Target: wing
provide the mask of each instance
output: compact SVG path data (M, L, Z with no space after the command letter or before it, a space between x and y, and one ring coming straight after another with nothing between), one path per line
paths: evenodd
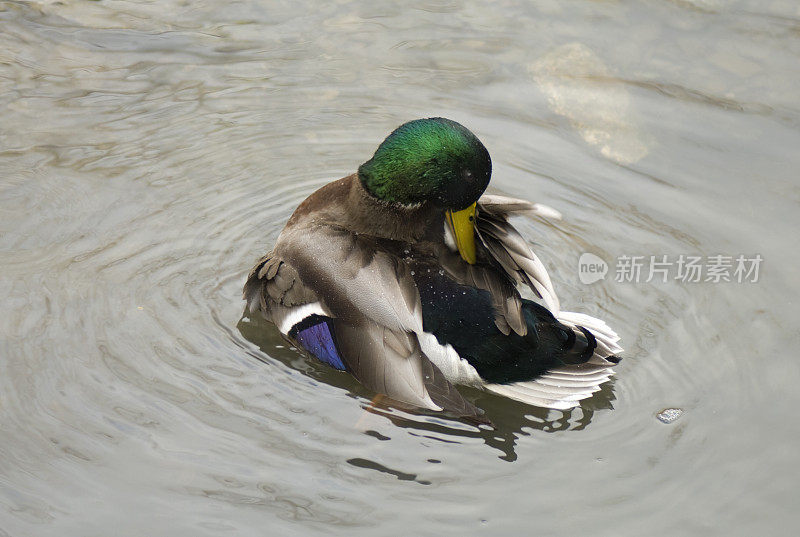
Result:
M479 199L476 224L477 234L481 242L505 273L517 284L525 284L531 288L553 314L557 315L560 309L560 304L549 276L543 264L530 248L525 240L508 221L510 214L527 213L553 217L560 217L559 213L551 209L522 200L500 196L484 195Z
M551 208L523 200L493 195L484 195L479 199L476 223L476 232L487 258L493 260L493 264L466 264L454 250L455 246L438 248L435 253L438 262L455 282L488 291L492 298L492 305L495 312L495 325L505 335L515 333L524 337L528 330L522 311L521 297L517 289L517 285L528 285L551 311L557 313L561 307L548 274L543 264L531 250L521 235L508 221L509 215L526 213L552 218L560 218L560 214ZM445 237L450 233L446 227Z
M326 315L330 314L312 289L304 284L296 270L281 257L280 253L274 250L259 260L249 274L243 289L243 298L247 303L247 309L250 313L261 312L264 317L274 323L285 336L292 327L310 314Z
M472 265L465 263L459 255L443 245L435 250L436 263L448 274L449 278L458 283L468 287L487 291L491 297L495 325L505 336L513 332L520 335L525 335L528 329L522 314L522 307L521 297L515 286L515 282L492 266L484 264Z
M478 203L478 213L476 225L481 242L505 273L518 284L528 285L543 301L552 314L561 322L573 326L582 326L590 330L597 339L599 354L604 358L622 352L622 348L617 344L619 337L605 322L584 314L561 311L560 303L548 274L544 266L519 233L508 221L510 215L524 213L553 218L560 218L560 214L555 210L545 206L513 198L490 195L483 195Z
M577 406L580 400L587 398L600 389L600 385L608 380L613 374L612 367L620 361L615 355L624 350L618 345L619 337L605 322L584 314L561 311L560 303L546 269L521 235L508 221L509 217L516 214L530 214L548 218L559 219L562 215L549 207L503 196L483 195L479 201L476 225L480 241L508 277L518 284L527 285L536 293L559 322L569 326L587 328L595 338L597 346L593 355L586 363L555 368L534 380L507 384L489 384L484 387L490 391L531 404L548 408L565 409Z
M260 260L248 278L243 292L250 311L261 310L282 332L301 344L301 348L334 367L341 364L366 387L398 401L433 410L444 410L458 416L481 421L482 411L464 399L421 349L416 333L422 331L420 298L409 269L397 256L389 254L392 246L378 239L357 235L332 226L323 226L311 232L287 229L277 243L274 251Z
M460 417L467 417L479 420L483 413L463 397L421 350L416 335L405 332L397 332L373 322L366 321L357 326L342 322L334 322L334 329L337 345L349 370L366 387L376 392L385 394L394 399L420 407L436 410L444 410Z

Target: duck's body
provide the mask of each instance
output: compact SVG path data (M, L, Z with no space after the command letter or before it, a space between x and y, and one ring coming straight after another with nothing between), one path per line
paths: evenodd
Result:
M259 311L299 348L333 367L351 372L364 386L402 402L465 416L475 416L481 412L463 398L452 384L479 386L528 403L554 408L569 408L592 393L611 375L610 367L617 363L617 336L603 323L591 317L562 313L545 268L506 218L512 213L538 210L529 202L495 196L480 196L488 181L482 154L462 167L455 158L440 158L452 142L447 136L475 137L459 124L436 118L437 125L415 125L426 136L437 136L438 146L431 149L437 165L460 166L461 175L415 199L408 191L386 190L396 185L370 176L370 169L392 137L383 143L374 157L355 174L326 185L307 198L291 216L272 251L260 260L250 273L243 292L251 314ZM516 286L526 284L543 300L544 306L522 298ZM455 220L469 215L468 238ZM400 131L396 131L409 138L420 133ZM403 169L404 176L414 176L415 170ZM412 141L402 140L406 151ZM472 229L480 240L472 239Z

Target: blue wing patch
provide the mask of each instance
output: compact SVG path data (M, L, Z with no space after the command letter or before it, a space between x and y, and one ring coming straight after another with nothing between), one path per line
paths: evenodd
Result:
M321 361L339 370L345 370L346 368L338 352L327 321L324 317L314 315L305 319L293 328L291 332L296 332L293 336L301 347Z

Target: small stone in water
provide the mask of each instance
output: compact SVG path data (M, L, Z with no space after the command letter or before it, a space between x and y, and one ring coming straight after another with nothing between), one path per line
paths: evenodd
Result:
M657 418L662 422L666 424L671 423L675 421L683 414L683 410L678 408L666 408L657 414Z

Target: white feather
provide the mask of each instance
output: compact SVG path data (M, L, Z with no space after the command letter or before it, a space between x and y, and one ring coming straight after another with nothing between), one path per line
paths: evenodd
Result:
M489 384L485 386L486 390L512 399L536 406L563 410L575 407L579 404L574 401L570 401L549 397L545 394L525 386L525 382L505 385L495 384Z
M620 353L624 350L617 344L620 339L618 335L603 321L585 314L579 313L561 311L555 315L558 320L566 325L577 326L582 326L591 332L596 338L598 346L595 352L593 359L599 357L603 361L591 361L588 363L596 363L599 365L606 363L605 358Z
M532 214L545 218L556 219L561 220L562 216L560 212L553 208L544 204L530 202L526 200L504 196L488 194L484 194L478 201L482 205L490 210L494 210L508 214L515 214L519 213Z
M445 219L444 226L444 241L446 245L452 252L456 252L458 250L456 242L451 229L446 220Z
M466 360L461 358L455 349L449 344L445 345L441 345L438 341L435 335L425 332L417 333L417 337L422 351L430 360L435 365L440 369L448 381L459 384L478 386L483 384L484 382L473 366Z
M539 216L546 219L550 219L561 220L563 215L555 209L549 206L542 204L538 203L534 203L532 208L530 212Z
M276 312L277 308L273 308L273 318L281 333L287 335L294 326L313 314L328 316L330 315L320 302L314 302L291 308L282 308Z
M594 393L600 390L600 385L608 380L613 373L610 369L605 369L603 374L596 373L592 369L587 375L581 375L578 366L567 366L548 373L532 381L513 383L504 385L494 384L488 384L483 387L488 391L511 398L524 403L542 407L562 410L578 406L579 401L590 397ZM567 380L563 377L571 377L575 380ZM570 374L566 374L564 370L570 370Z

